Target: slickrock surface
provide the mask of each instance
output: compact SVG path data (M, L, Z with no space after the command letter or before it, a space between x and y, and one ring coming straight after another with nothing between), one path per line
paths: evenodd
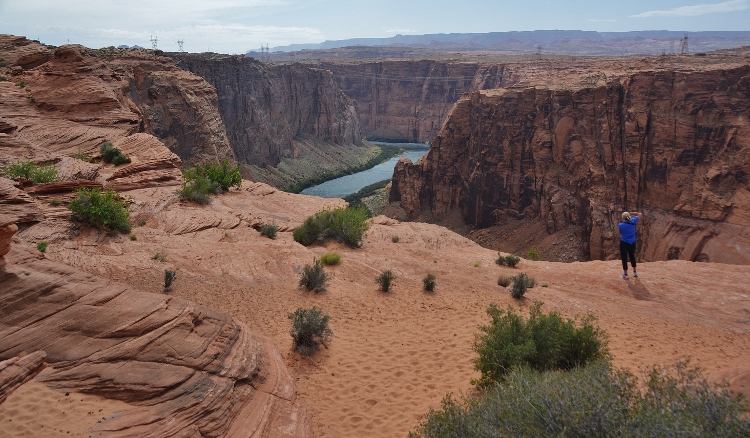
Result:
M31 379L45 367L44 361L46 357L45 353L41 351L36 352L20 357L14 357L0 362L0 404L2 404L13 391L23 384Z
M312 436L306 410L296 403L292 381L275 346L266 338L250 332L246 326L231 317L174 297L142 292L34 255L29 250L20 247L9 254L9 261L0 271L0 282L3 286L0 309L0 358L13 357L24 351L44 351L51 370L38 378L51 388L101 395L126 402L132 407L99 423L92 432L95 436Z
M417 164L402 162L396 166L390 200L399 204L411 219L437 220L458 209L464 222L474 228L499 227L492 233L506 235L519 226L518 220L536 223L549 235L576 236L572 252L584 260L617 257L617 225L621 211L646 211L646 218L640 229L639 255L646 260L679 259L744 264L750 263L750 129L750 67L693 66L696 71L644 71L596 87L566 88L520 88L483 91L462 97L426 156ZM543 244L544 235L526 239L520 249L524 255L531 246Z

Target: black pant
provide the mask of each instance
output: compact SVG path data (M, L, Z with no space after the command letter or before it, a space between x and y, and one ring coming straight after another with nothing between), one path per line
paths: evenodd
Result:
M636 261L635 256L636 244L634 243L630 244L621 240L620 243L620 252L623 268L623 272L628 270L627 262L629 257L632 267L635 272L636 268Z

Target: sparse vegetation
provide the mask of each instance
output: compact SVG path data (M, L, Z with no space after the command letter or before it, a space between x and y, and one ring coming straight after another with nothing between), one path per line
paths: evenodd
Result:
M322 262L318 259L314 257L312 265L305 265L299 282L299 285L303 287L308 291L321 292L325 290L327 282L329 278L328 274L324 270Z
M152 260L156 260L160 262L165 262L167 259L167 255L163 253L159 252L156 252L151 258Z
M361 246L363 236L370 227L370 222L365 207L348 208L340 207L332 210L322 210L307 218L303 224L294 230L293 234L294 240L303 245L307 246L319 240L333 239L354 248Z
M26 87L25 81L23 80L19 80L19 81L14 84L22 89Z
M270 239L275 239L278 231L278 227L277 225L269 224L263 224L260 228L260 233L261 235L269 238Z
M164 293L169 292L173 283L176 278L176 270L166 270L165 268L164 275Z
M499 252L498 254L498 258L496 261L496 263L502 266L508 266L514 268L520 261L520 257L510 254L506 256L502 256Z
M59 180L57 170L54 164L47 164L39 165L31 161L20 161L9 165L0 169L2 174L9 178L24 178L30 180L36 184L54 182Z
M400 239L399 236L395 235L393 235L391 239L392 241L392 243L399 243Z
M430 411L415 432L409 434L409 438L476 437L494 436L509 437L673 437L681 436L730 438L750 436L750 422L747 417L748 405L747 400L723 387L709 384L697 368L690 368L686 362L680 362L671 370L651 368L641 380L625 370L614 369L607 361L601 360L566 373L561 371L540 373L526 368L516 369L508 374L504 383L492 386L479 398L468 397L457 401L448 396L443 400L442 409Z
M498 278L497 284L503 287L506 287L510 285L513 277L509 276L505 274L501 274Z
M84 152L79 148L76 153L71 156L71 158L72 158L87 162L91 162L94 160L93 159L90 154Z
M336 252L329 252L324 254L323 254L320 259L324 265L337 265L341 263L342 258L340 254Z
M6 76L0 75L0 82L4 82L8 80Z
M527 255L527 259L533 260L537 261L540 260L540 257L535 246L533 246L528 250Z
M48 246L48 242L44 241L39 241L36 246L38 250L39 251L43 253L46 252L47 246Z
M383 292L389 292L391 284L395 277L391 270L386 270L376 278L376 282L379 286L379 290Z
M606 334L593 324L597 321L593 315L587 315L578 320L566 319L556 312L545 313L541 311L542 302L537 302L530 309L528 320L516 313L510 305L506 310L501 310L492 303L486 311L491 318L490 324L480 327L481 332L472 347L479 354L475 361L475 369L481 373L481 379L472 383L485 387L498 382L502 382L513 368L527 366L536 371L561 370L568 370L585 365L596 360L609 358Z
M122 154L122 153L118 148L114 148L111 142L106 141L100 145L100 151L102 159L105 163L111 163L117 166L122 164L126 164L131 162L130 158Z
M525 273L521 273L517 275L510 278L512 278L513 285L510 292L512 297L516 299L521 299L525 294L528 288L528 278Z
M147 221L142 219L138 221L138 225L141 226L141 227L146 225Z
M349 203L350 208L356 207L363 204L363 199L374 195L377 191L382 189L386 187L391 180L387 179L364 187L355 193L348 195L342 199ZM372 217L372 212L368 210L368 214Z
M481 266L481 262L480 261L476 261L473 265L473 267L477 268Z
M542 286L544 288L548 288L549 286L549 284L547 283L543 283Z
M132 241L136 241L137 239L136 235L132 234L130 236L130 240Z
M62 205L62 201L56 198L49 201L49 204L53 206L58 206Z
M433 292L436 286L436 276L433 274L429 273L423 278L423 282L424 290L429 292Z
M74 218L89 223L94 226L124 233L130 233L131 229L131 224L129 219L128 206L127 202L121 199L117 193L111 190L101 193L100 188L82 188L75 191L75 196L68 207L74 214Z
M325 344L333 335L332 330L327 326L331 316L326 315L319 308L313 307L311 309L297 308L294 312L289 314L288 317L292 322L290 334L293 339L294 348L304 356L309 356L315 353L319 348L319 343Z
M211 200L210 194L220 194L227 191L232 187L240 188L242 179L239 167L231 167L228 159L224 159L219 163L206 163L187 170L183 173L184 181L178 193L182 201L193 201L199 204L204 205L208 204Z

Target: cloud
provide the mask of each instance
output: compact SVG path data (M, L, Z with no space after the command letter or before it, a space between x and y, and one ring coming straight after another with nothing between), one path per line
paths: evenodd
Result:
M610 19L588 19L585 21L590 22L615 22L618 20Z
M629 16L631 18L644 18L670 16L699 16L714 13L722 13L740 11L750 9L750 0L731 0L725 2L713 4L703 4L679 7L667 10L659 10L649 11Z

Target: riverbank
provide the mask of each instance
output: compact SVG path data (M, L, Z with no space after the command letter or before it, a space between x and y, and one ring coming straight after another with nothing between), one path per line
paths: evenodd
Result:
M355 193L354 193L343 198L352 207L356 207L363 204L367 209L370 216L373 217L381 214L387 202L388 198L387 187L391 180L387 179L364 187Z

